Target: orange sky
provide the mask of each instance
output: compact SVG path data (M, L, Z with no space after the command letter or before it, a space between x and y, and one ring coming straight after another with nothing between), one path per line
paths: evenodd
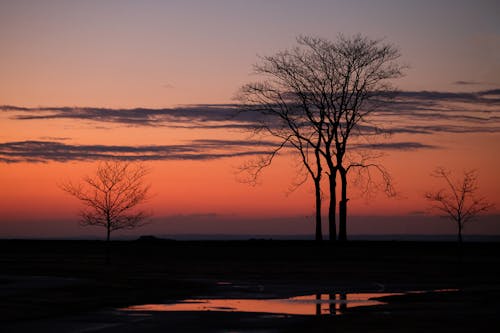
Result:
M161 161L144 162L152 169L148 179L155 195L145 207L154 212L154 223L132 233L231 234L245 233L260 234L307 234L312 232L313 192L309 182L291 193L289 187L297 178L297 157L292 154L281 154L263 174L257 187L241 182L242 176L237 170L256 156L227 157L203 160L177 159L173 152ZM500 135L496 121L470 120L428 120L428 115L415 118L411 113L398 112L378 118L394 127L409 130L412 124L439 127L439 132L419 133L396 133L389 137L379 139L380 144L403 143L402 149L387 149L379 161L391 172L398 194L397 198L388 198L381 193L365 198L353 185L350 194L350 216L365 216L366 221L355 228L359 233L397 233L405 230L389 225L371 223L369 216L398 216L402 218L421 216L421 221L411 228L411 233L455 232L451 222L434 222L430 228L424 224L429 206L422 197L425 192L440 186L430 174L435 167L444 166L459 172L468 169L477 169L480 173L481 194L493 202L500 202L500 175L497 171L500 166L500 156L494 153L499 149ZM32 163L20 160L14 163L0 163L0 180L2 184L0 195L0 209L3 236L32 236L97 235L100 230L83 230L76 225L79 203L60 190L56 184L69 180L75 181L95 170L98 161L84 160L51 161L50 151L43 152L36 149L22 154L41 154L43 162ZM41 119L27 120L14 118L27 112L3 110L1 128L2 142L56 142L73 147L125 146L196 145L197 140L249 140L250 136L247 132L235 129L185 128L139 125L132 126L118 122L106 122L87 119ZM465 109L470 116L476 116L474 107L489 108L489 117L500 112L499 106L464 103L455 111L452 102L440 102L442 115L463 114ZM202 148L211 153L246 151L252 147L221 147ZM499 231L486 222L473 229L480 233ZM457 133L444 128L453 124L469 132ZM0 157L14 157L17 151L8 151L0 149ZM404 146L409 142L421 144L422 148L410 149ZM43 115L41 111L34 110L27 113ZM283 219L297 222L287 224ZM497 214L498 208L490 213ZM451 111L443 106L453 107ZM325 193L325 214L327 198Z
M259 185L252 187L239 181L238 168L256 157L246 153L270 148L243 144L251 140L250 135L235 125L246 125L248 120L223 121L235 93L242 84L253 81L252 66L259 57L292 46L297 35L317 35L332 39L339 33L351 34L359 32L394 43L401 49L403 62L410 65L405 77L394 83L407 93L402 98L407 102L378 115L376 119L383 127L395 130L393 135L380 141L384 146L382 162L392 174L399 196L390 200L380 193L375 197L363 198L354 187L350 195L350 215L360 217L352 228L358 233L454 233L452 223L434 220L426 225L428 204L422 198L426 190L440 187L429 174L437 166L449 167L458 174L467 169L479 170L481 193L498 206L490 213L498 217L500 202L500 121L499 82L500 27L498 23L498 3L494 1L425 1L413 2L385 1L375 4L358 1L172 1L164 2L84 1L76 3L54 0L1 2L0 12L0 105L11 105L0 110L0 237L72 237L101 235L100 230L83 230L76 225L78 202L63 193L56 184L67 179L76 180L95 169L97 161L84 154L112 154L112 145L127 149L141 146L147 154L161 154L156 160L146 162L152 169L149 179L156 194L146 206L154 212L154 223L132 234L207 233L312 234L313 194L309 182L290 194L289 187L296 177L296 156L283 154L264 172ZM487 222L469 228L471 233L500 233L500 224ZM398 216L412 220L408 228L389 222L380 222L383 216ZM130 112L130 108L150 108L143 112Z

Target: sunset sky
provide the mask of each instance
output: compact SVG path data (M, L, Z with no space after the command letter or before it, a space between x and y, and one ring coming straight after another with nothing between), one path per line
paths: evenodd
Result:
M155 195L146 206L155 213L151 225L118 235L241 234L252 235L313 234L313 194L310 182L291 193L290 186L297 179L297 156L283 153L264 173L257 187L242 182L241 166L269 150L272 144L264 138L258 140L243 129L252 123L251 117L234 116L234 96L240 86L256 79L251 67L259 58L294 46L297 35L312 35L334 40L340 32L348 36L358 33L393 43L402 51L401 63L409 65L404 78L392 82L402 91L396 102L375 114L373 119L394 134L380 139L377 147L384 155L381 161L392 174L399 196L387 199L382 193L366 198L353 188L351 194L349 234L454 234L453 223L430 216L423 194L441 186L430 174L438 165L452 169L458 177L463 170L478 169L481 193L497 206L465 229L466 234L500 234L500 3L496 1L329 1L325 0L227 1L92 1L0 0L0 237L102 237L103 230L77 226L78 202L60 190L56 184L91 173L104 157L131 156L152 168L148 179Z

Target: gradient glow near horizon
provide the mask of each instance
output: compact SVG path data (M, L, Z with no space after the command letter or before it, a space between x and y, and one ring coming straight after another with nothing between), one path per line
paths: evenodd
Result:
M479 170L481 193L497 204L497 208L469 229L474 233L500 233L498 210L500 203L500 109L498 93L476 94L500 88L500 4L496 1L128 1L43 1L0 1L0 105L12 106L0 110L0 156L5 162L0 162L0 237L42 237L99 235L100 229L79 229L75 222L78 203L57 189L57 183L65 179L76 179L96 168L90 154L113 154L112 146L120 146L122 150L140 146L144 155L157 154L147 162L152 168L150 178L155 196L148 205L155 213L154 223L134 233L177 234L312 234L313 195L308 183L290 194L288 189L297 170L294 156L283 155L264 174L259 186L251 187L238 181L237 168L254 157L247 152L262 152L266 146L244 144L250 136L237 125L245 125L245 121L225 123L216 115L230 112L228 105L240 85L255 80L250 71L260 55L267 55L292 46L297 35L313 35L333 39L340 33L348 35L359 33L375 38L384 38L401 48L402 62L411 66L405 77L393 83L404 91L420 92L404 97L418 107L393 110L379 117L398 130L383 142L385 155L382 161L392 173L401 196L395 199L363 198L354 190L351 197L352 233L454 233L453 225L446 221L425 223L428 206L422 198L425 191L439 186L429 174L436 166L445 166L457 172L473 168ZM137 118L136 114L120 115L134 108L146 108L147 118ZM40 150L53 151L52 157L40 156ZM151 110L159 108L169 114L164 117ZM192 115L200 110L212 116ZM423 90L444 92L433 96ZM107 117L110 108L118 115ZM83 151L88 155L74 157Z

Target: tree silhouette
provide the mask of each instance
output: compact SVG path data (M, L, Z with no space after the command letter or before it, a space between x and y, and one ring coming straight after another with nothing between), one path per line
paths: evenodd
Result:
M471 221L481 213L493 208L493 204L489 203L485 198L475 196L478 189L478 180L477 171L473 170L465 171L461 180L453 179L450 171L444 168L440 167L433 172L433 176L444 180L447 189L442 189L432 192L425 193L425 198L433 203L433 208L440 212L446 217L455 222L457 227L457 239L460 245L463 241L462 232L465 224Z
M320 242L323 238L322 233L321 202L321 182L323 169L321 163L321 158L322 128L325 122L324 113L318 111L309 100L308 93L300 89L298 76L306 74L300 64L295 63L294 55L286 51L275 56L264 57L261 64L255 65L255 72L264 75L268 80L245 85L240 89L238 97L244 104L245 109L260 112L264 117L260 118L259 124L255 130L259 132L264 132L278 139L277 148L267 156L260 159L255 163L245 165L244 169L251 172L253 181L257 177L264 167L269 166L278 152L285 147L292 147L299 155L305 169L313 181L315 192L315 239Z
M341 187L339 205L339 240L347 240L347 199L348 172L355 168L365 170L368 182L372 183L369 169L373 168L380 173L385 184L385 190L389 193L393 193L389 175L381 165L369 161L370 153L356 153L349 147L349 143L365 134L368 127L371 135L377 131L373 125L364 128L360 125L367 122L369 115L394 92L389 80L401 77L404 66L400 65L397 61L400 56L399 50L392 44L357 35L351 38L341 36L334 42L312 39L308 42L314 50L328 60L330 70L326 74L325 84L328 90L325 109L327 124L324 139L326 149L324 155L330 170L330 196L335 198L336 175L338 171Z
M76 184L69 182L60 185L61 189L80 200L85 207L80 212L80 226L100 226L106 228L106 242L110 241L111 232L121 229L133 229L143 225L150 214L143 210L135 210L137 206L145 202L149 197L150 186L145 184L145 177L149 172L143 165L130 162L113 160L101 162L98 166L95 175L84 177L81 182Z
M347 199L347 176L349 171L356 168L366 170L374 167L381 172L383 181L391 181L384 168L368 160L369 154L354 153L348 144L369 129L370 134L376 133L373 126L361 126L380 103L390 96L392 90L388 80L400 77L404 67L398 64L399 52L393 45L357 35L351 38L340 36L334 43L325 39L304 36L297 38L297 47L273 55L261 58L261 62L254 67L255 73L263 76L263 81L247 84L241 88L239 98L243 101L246 108L270 117L263 119L261 128L280 140L275 151L255 169L258 173L263 167L270 164L277 151L290 145L297 149L301 157L308 148L317 158L302 159L308 172L312 161L317 167L314 174L310 173L315 184L316 202L320 201L320 176L317 172L322 170L322 163L326 164L329 183L330 204L328 212L330 240L336 240L337 177L340 177L341 195L339 206L339 240L346 240ZM316 215L321 214L317 209L321 207L316 204ZM385 189L391 189L388 182ZM367 179L372 179L368 172Z
M315 190L315 239L319 241L323 239L322 233L321 210L321 187L322 170L320 151L321 140L320 133L307 125L316 115L304 113L302 107L298 106L294 96L287 95L286 92L274 89L271 85L259 83L245 85L240 92L240 99L245 101L247 108L260 111L268 117L263 118L256 131L264 131L281 141L270 155L263 157L253 164L247 164L244 168L252 174L252 181L254 181L263 168L271 164L273 159L280 150L288 146L293 147L299 155L305 169L313 181ZM316 119L320 124L325 119Z

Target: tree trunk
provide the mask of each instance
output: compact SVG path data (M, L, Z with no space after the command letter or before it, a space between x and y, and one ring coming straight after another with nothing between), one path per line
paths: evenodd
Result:
M346 228L347 220L347 177L346 173L347 173L345 169L341 168L339 170L341 181L341 198L339 204L339 241L347 241L347 232Z
M106 226L106 259L105 257L106 264L110 264L111 261L110 256L110 239L111 227L109 219Z
M336 198L336 169L333 173L331 169L329 177L329 187L330 195L329 212L328 216L329 228L329 240L332 242L336 241L337 236L336 225L336 203L337 205Z
M459 269L461 270L461 268L463 261L463 242L462 233L463 225L461 221L461 219L459 219L458 224L458 244L457 253Z
M461 246L463 241L462 234L462 225L459 221L458 226L458 233L457 238L459 245L460 246Z
M339 297L341 302L340 303L339 310L341 314L344 314L347 310L347 294L345 292L341 292Z
M336 309L336 294L334 293L329 293L329 314L333 316L337 314Z
M316 316L320 316L321 314L321 294L319 293L317 293L315 299L316 297Z
M315 188L315 193L316 199L315 197L316 212L315 221L316 225L315 232L315 240L318 241L322 241L323 239L322 232L322 228L321 207L321 196L320 183L320 179L316 179L314 182Z

